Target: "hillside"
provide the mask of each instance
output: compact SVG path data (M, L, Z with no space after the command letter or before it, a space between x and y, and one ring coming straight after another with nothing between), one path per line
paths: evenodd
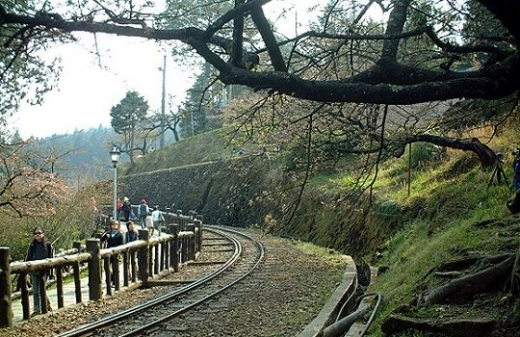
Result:
M152 171L194 165L198 165L202 163L222 161L231 157L233 147L223 131L212 131L189 138L185 139L180 142L171 144L162 149L160 149L143 157L136 159L134 166L127 165L123 165L121 169L125 175L136 174Z
M368 191L361 195L352 188L353 177L347 166L331 171L315 174L302 195L298 194L291 176L284 168L284 154L269 153L265 156L231 156L225 141L217 132L188 139L145 157L142 163L131 169L122 169L131 174L126 179L134 191L139 188L133 185L144 172L167 172L172 175L147 181L147 185L164 187L170 200L190 200L191 204L204 197L203 209L223 213L228 210L231 216L218 220L231 225L240 218L239 225L255 225L265 231L293 237L336 249L353 256L357 261L365 260L381 272L369 290L382 292L384 300L369 336L384 336L380 329L397 331L404 326L428 326L428 319L434 319L435 324L446 323L444 332L435 336L516 336L520 314L517 296L519 289L514 258L518 250L520 229L518 218L509 214L504 202L512 196L512 155L505 155L503 167L510 184L497 184L489 170L482 170L476 157L470 153L458 151L440 151L435 147L422 144L415 144L409 157L388 161L381 166L377 181L372 187L370 199ZM515 131L501 131L489 144L495 151L510 154L513 149L510 142ZM395 336L432 336L430 332L398 332ZM213 172L200 163L212 161ZM163 183L176 179L179 187L171 186ZM297 211L290 208L298 200ZM184 178L178 179L181 170ZM158 173L147 175L149 179Z

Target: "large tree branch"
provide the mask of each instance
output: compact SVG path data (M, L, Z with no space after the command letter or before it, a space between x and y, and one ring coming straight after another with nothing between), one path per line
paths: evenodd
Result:
M270 56L271 60L274 70L279 71L286 72L287 68L283 59L280 49L272 31L266 18L261 7L251 10L251 16L264 41L267 50Z
M232 54L231 61L232 65L236 67L240 67L242 63L243 47L244 20L243 14L234 17L233 32ZM243 4L244 0L235 0L235 8L239 8Z
M223 15L214 22L211 26L206 29L205 36L205 40L209 40L213 36L227 23L236 18L244 15L248 11L254 10L256 8L260 7L265 4L272 0L253 0L241 4L230 10ZM237 3L244 2L239 0Z
M437 145L439 146L457 149L465 151L470 151L476 154L479 158L483 167L487 167L496 163L497 158L495 152L476 138L461 139L457 138L445 137L427 134L420 134L407 138L400 150L401 152L396 156L400 157L404 153L405 145L410 143L419 142L425 142Z
M474 72L472 77L467 74L450 74L443 76L437 76L436 81L422 82L401 87L389 84L375 82L376 75L370 76L374 79L372 84L349 81L328 81L306 80L294 75L281 72L256 73L234 68L229 72L221 73L219 78L226 84L240 84L259 89L269 89L273 92L277 92L304 99L322 102L344 102L367 103L398 105L406 105L424 102L453 99L462 97L469 98L482 98L491 99L503 97L512 93L518 89L518 57L514 56L500 67L493 75L503 74L501 78L477 76L481 72ZM391 72L391 69L385 69L384 72Z
M464 276L442 285L436 288L427 290L419 295L417 301L417 307L424 307L436 303L441 303L446 298L459 292L466 293L477 292L487 288L490 284L505 283L505 279L510 275L515 257L509 257L509 258L484 270L480 271Z
M190 27L171 30L163 30L125 26L105 23L63 19L58 15L20 15L8 12L0 4L0 25L18 27L38 27L42 30L58 30L62 32L80 32L103 33L138 37L155 40L178 40L194 48L196 52L220 72L219 77L225 84L241 84L257 89L264 89L304 99L323 102L344 102L390 104L399 104L403 105L457 98L475 98L494 99L506 96L518 90L520 73L518 51L510 47L501 51L492 46L487 49L482 46L477 47L489 55L503 52L498 61L477 70L453 72L448 69L431 70L412 63L406 65L398 62L398 53L406 34L403 30L407 17L406 12L413 0L400 0L395 3L388 22L386 32L379 40L383 42L380 58L372 67L357 69L352 77L338 76L337 80L318 80L301 77L287 69L275 39L263 16L261 8L269 0L256 0L245 2L225 14L206 30ZM264 72L258 72L248 69L242 69L245 65L237 60L232 64L212 50L212 45L220 47L229 54L232 50L233 40L240 46L238 35L234 39L217 35L226 23L247 13L251 13L253 20L262 36L272 63L263 65ZM516 42L520 41L520 29L516 27L516 21L520 14L520 5L506 0L480 0L509 30ZM460 48L442 41L431 30L419 28L409 32L428 34L430 38L442 51L453 53L476 52L468 47ZM369 35L360 35L359 40L368 39ZM232 52L237 56L242 52L236 50Z

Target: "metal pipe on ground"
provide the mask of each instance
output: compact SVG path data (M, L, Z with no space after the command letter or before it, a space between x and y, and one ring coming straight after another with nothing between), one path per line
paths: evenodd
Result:
M326 327L323 331L322 337L336 337L341 336L349 330L352 325L366 313L370 311L370 306L367 304L361 304L358 309L347 316L337 321L331 325Z

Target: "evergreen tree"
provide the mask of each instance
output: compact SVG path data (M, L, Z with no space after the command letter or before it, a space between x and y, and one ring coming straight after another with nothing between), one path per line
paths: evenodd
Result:
M146 119L147 112L149 108L147 101L135 91L128 91L123 99L115 106L111 108L110 117L111 115L111 126L117 134L123 134L124 144L121 148L122 152L128 153L131 162L133 163L133 152L135 148L136 137L140 127Z
M221 128L224 125L223 118L222 108L241 95L247 93L252 93L251 89L244 86L234 85L225 86L220 82L216 81L216 75L212 66L208 62L204 66L204 71L197 77L195 82L192 87L188 90L185 105L184 113L181 120L181 128L183 137L187 137L212 130Z

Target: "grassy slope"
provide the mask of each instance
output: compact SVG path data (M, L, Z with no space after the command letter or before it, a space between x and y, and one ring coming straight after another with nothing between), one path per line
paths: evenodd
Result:
M228 144L225 135L222 131L213 131L199 136L188 138L177 143L172 144L151 154L145 156L146 160L140 160L144 158L135 158L135 165L131 169L128 164L124 174L135 174L173 167L179 167L207 162L216 161L222 158L229 156L231 152L232 145Z
M520 232L517 221L508 212L505 203L511 197L512 157L511 152L517 144L508 140L515 139L515 132L501 134L492 140L489 146L506 154L503 166L509 180L510 185L488 186L492 171L482 171L475 155L459 151L449 151L441 161L421 145L415 145L411 156L415 165L410 171L411 180L408 186L408 156L382 164L373 192L378 201L378 208L382 216L387 217L395 212L399 228L386 238L381 254L374 258L375 254L365 256L373 265L388 267L388 271L377 278L371 290L383 292L384 304L369 336L381 336L380 325L384 317L400 307L411 303L415 294L440 281L432 276L432 271L443 262L458 258L470 251L492 254L516 247L518 242L517 236ZM226 143L215 133L189 139L158 152L153 160L135 168L133 173L175 166L189 165L198 162L217 159L230 153ZM325 195L334 195L343 190L348 190L352 177L346 173L316 176L313 187ZM439 310L447 314L446 305L426 310L425 315L437 316ZM499 316L514 314L509 306L495 309ZM477 226L489 219L491 225ZM414 337L424 336L415 333ZM378 230L367 229L374 232Z
M370 336L383 336L380 326L384 318L401 307L412 304L415 296L446 281L435 277L433 272L444 262L454 260L473 254L495 254L505 252L514 252L519 242L517 236L520 232L517 219L509 214L504 202L512 197L513 192L511 184L513 155L509 155L516 143L509 143L507 139L514 139L514 133L509 135L505 133L488 144L496 151L506 153L503 168L509 180L509 185L488 185L493 172L482 170L474 154L448 150L447 158L439 162L434 161L419 163L411 172L411 183L408 187L407 159L403 158L390 163L386 163L379 176L374 192L380 200L389 201L398 208L405 209L399 231L388 237L378 258L369 257L375 266L386 266L389 270L376 279L370 290L382 292L385 300ZM517 316L515 303L504 305L487 305L485 310L476 310L472 298L460 303L441 304L413 313L412 316L442 317L473 317L481 315L504 318ZM506 292L500 294L494 293L482 295L479 300L497 304L496 296L509 296ZM415 332L401 336L428 336ZM422 155L412 152L412 159ZM507 332L496 332L506 337Z

